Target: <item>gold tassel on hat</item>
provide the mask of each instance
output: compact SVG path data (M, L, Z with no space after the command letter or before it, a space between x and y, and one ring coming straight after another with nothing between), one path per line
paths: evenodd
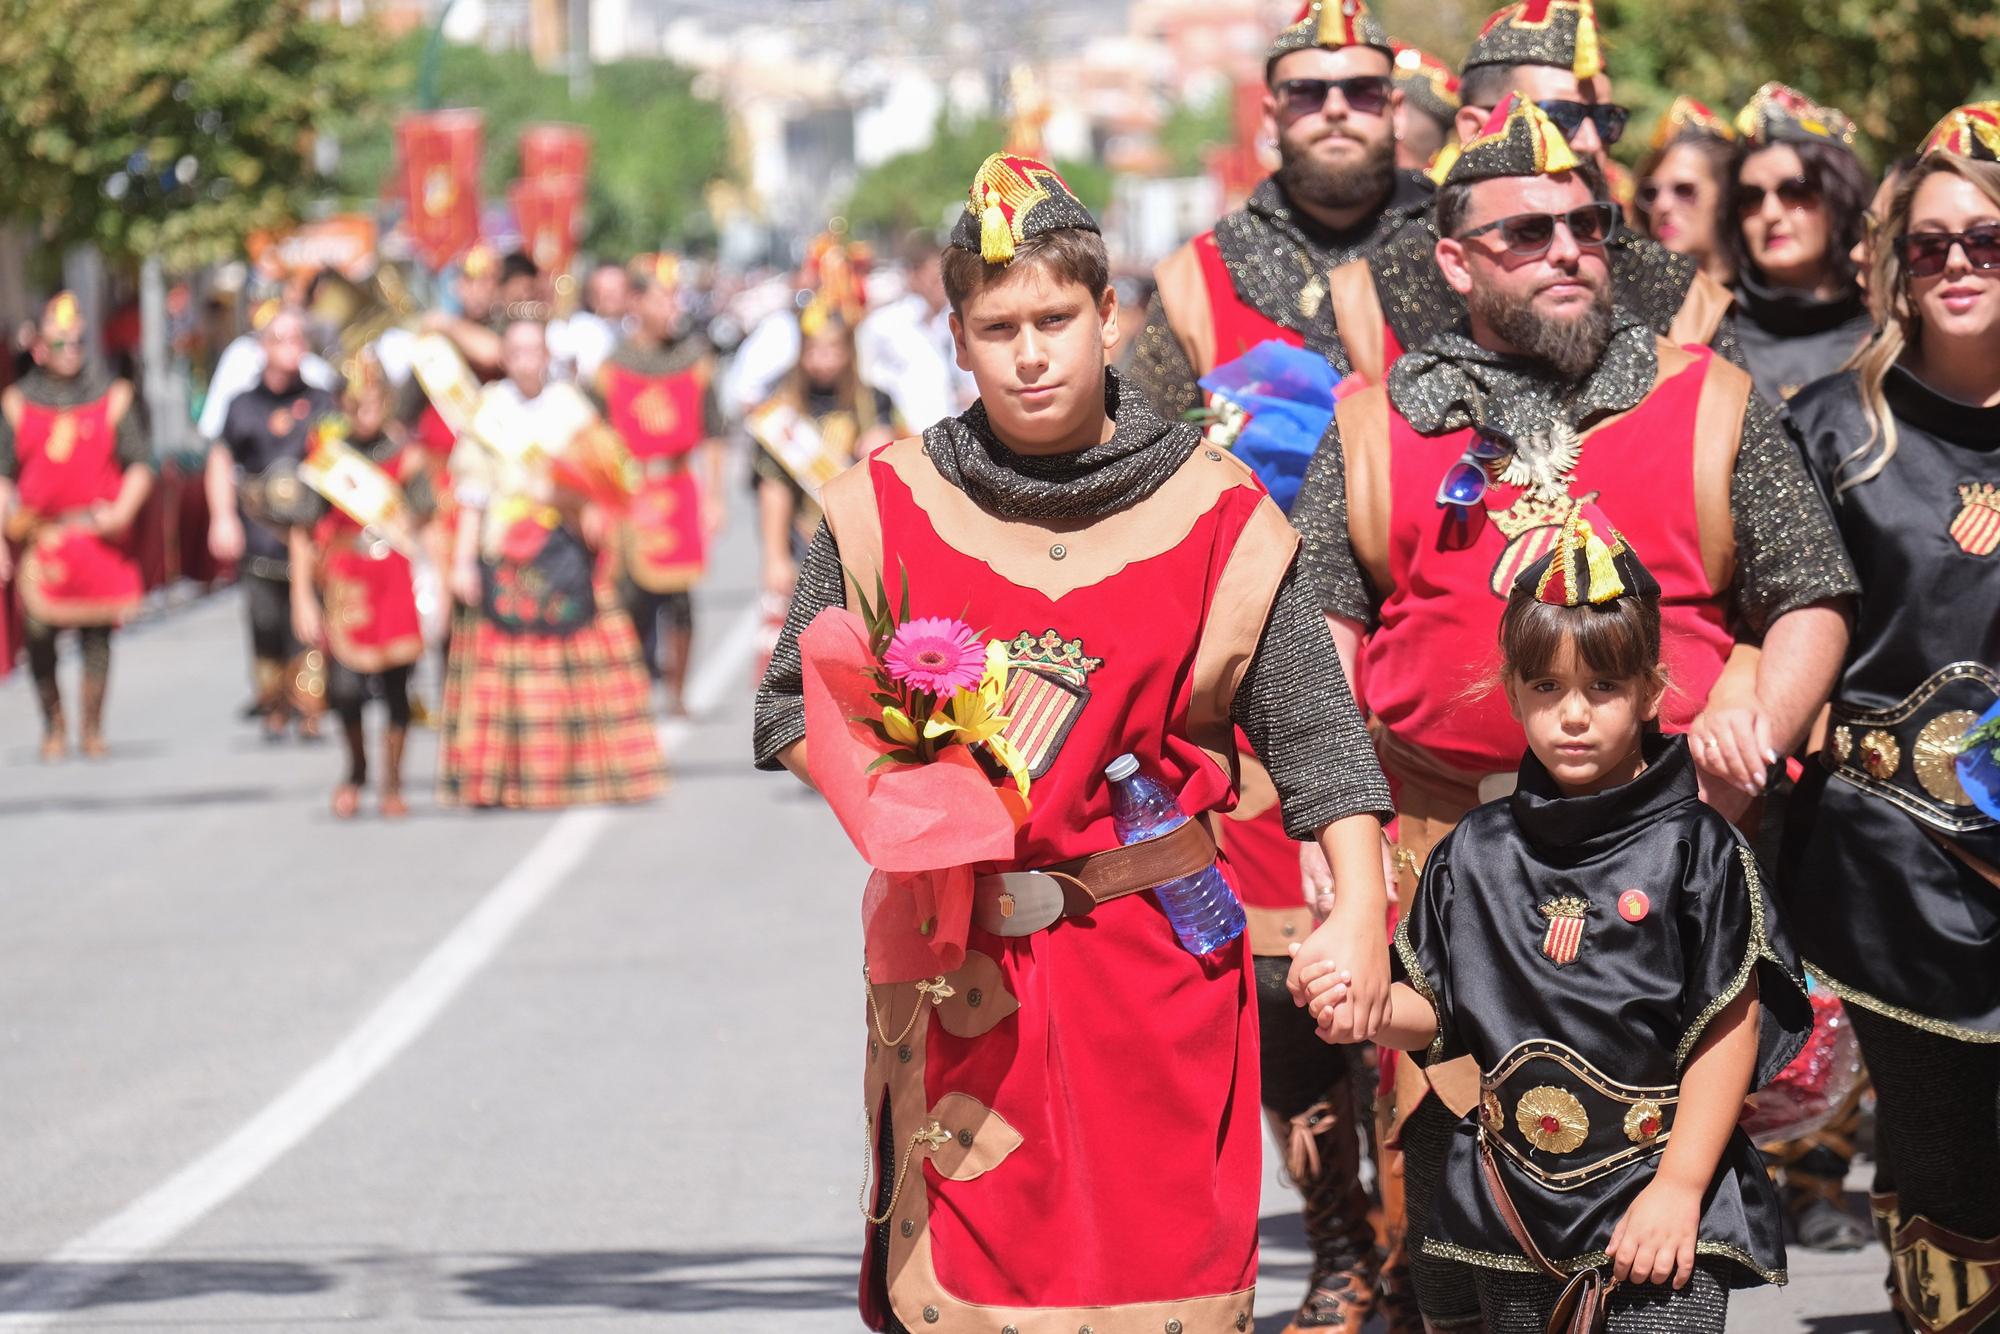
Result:
M1579 80L1589 80L1602 73L1603 65L1598 30L1592 0L1580 0L1572 71Z
M1015 257L1015 245L1010 227L990 185L985 188L984 206L981 217L981 256L988 264L1007 264Z

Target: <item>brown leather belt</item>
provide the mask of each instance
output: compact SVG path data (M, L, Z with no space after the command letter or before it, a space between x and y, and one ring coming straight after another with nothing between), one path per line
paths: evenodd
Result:
M984 930L1003 937L1022 937L1045 928L1062 918L1086 916L1099 904L1156 887L1207 868L1215 862L1216 846L1204 820L1192 819L1157 837L1043 868L981 876L976 880L972 922Z

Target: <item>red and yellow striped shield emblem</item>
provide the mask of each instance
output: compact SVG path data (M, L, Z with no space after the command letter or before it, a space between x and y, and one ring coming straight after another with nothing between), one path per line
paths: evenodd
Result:
M1531 492L1524 492L1506 509L1488 511L1488 516L1508 541L1491 574L1490 589L1497 596L1505 600L1521 573L1550 551L1559 537L1571 503L1567 496L1557 500L1539 498ZM1601 493L1593 491L1577 499L1577 503L1592 504Z
M1958 487L1961 507L1950 528L1950 535L1967 554L1983 557L1992 554L2000 545L2000 487L1993 484L1966 484Z
M1538 910L1548 923L1541 946L1544 955L1559 966L1565 966L1574 962L1578 956L1588 908L1587 902L1579 897L1566 896L1541 905Z
M1089 699L1088 676L1102 664L1102 660L1085 656L1081 639L1068 640L1052 628L1038 636L1028 632L1016 636L1007 646L1012 665L1003 710L1008 720L1004 734L1020 753L1030 778L1041 778L1051 769L1063 743Z

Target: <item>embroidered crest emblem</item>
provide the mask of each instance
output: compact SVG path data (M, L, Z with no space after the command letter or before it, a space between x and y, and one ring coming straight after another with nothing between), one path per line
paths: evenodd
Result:
M1519 574L1548 552L1560 534L1562 523L1574 502L1566 495L1549 496L1530 489L1523 492L1508 508L1486 512L1508 542L1493 568L1489 582L1492 593L1505 600ZM1585 504L1595 503L1601 493L1593 491L1578 499Z
M643 430L654 436L666 434L678 425L678 414L671 399L662 385L656 383L650 386L636 397L632 404L634 416Z
M73 453L78 437L76 415L69 412L58 412L51 423L48 437L43 447L44 453L49 462L59 464L67 461Z
M1989 484L1965 484L1958 487L1961 508L1950 527L1950 535L1964 551L1973 556L1988 556L2000 547L2000 486Z
M1589 906L1584 899L1574 896L1565 896L1541 905L1538 910L1548 923L1541 946L1542 953L1559 966L1570 965L1578 956Z
M1102 659L1085 656L1082 639L1065 639L1059 631L1051 628L1038 636L1029 631L1017 635L1006 647L1012 664L1003 709L1009 720L1003 733L1019 752L1031 778L1041 778L1052 768L1058 753L1089 698L1088 676L1104 664Z

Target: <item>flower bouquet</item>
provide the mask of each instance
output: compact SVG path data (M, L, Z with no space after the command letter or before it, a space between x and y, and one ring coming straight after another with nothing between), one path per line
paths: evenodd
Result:
M1308 463L1331 423L1340 376L1321 354L1274 339L1258 344L1242 356L1211 371L1198 382L1209 394L1210 406L1193 414L1206 424L1209 442L1233 450L1257 475L1282 509L1289 511L1299 492Z
M878 983L915 980L953 971L964 962L976 864L1008 861L1014 854L1016 830L1028 810L1029 780L1020 756L1004 735L1009 660L1003 641L984 642L960 619L909 616L907 585L895 611L879 579L874 600L859 596L860 614L834 607L820 612L800 636L809 775L872 872L864 898L864 930L871 981Z

